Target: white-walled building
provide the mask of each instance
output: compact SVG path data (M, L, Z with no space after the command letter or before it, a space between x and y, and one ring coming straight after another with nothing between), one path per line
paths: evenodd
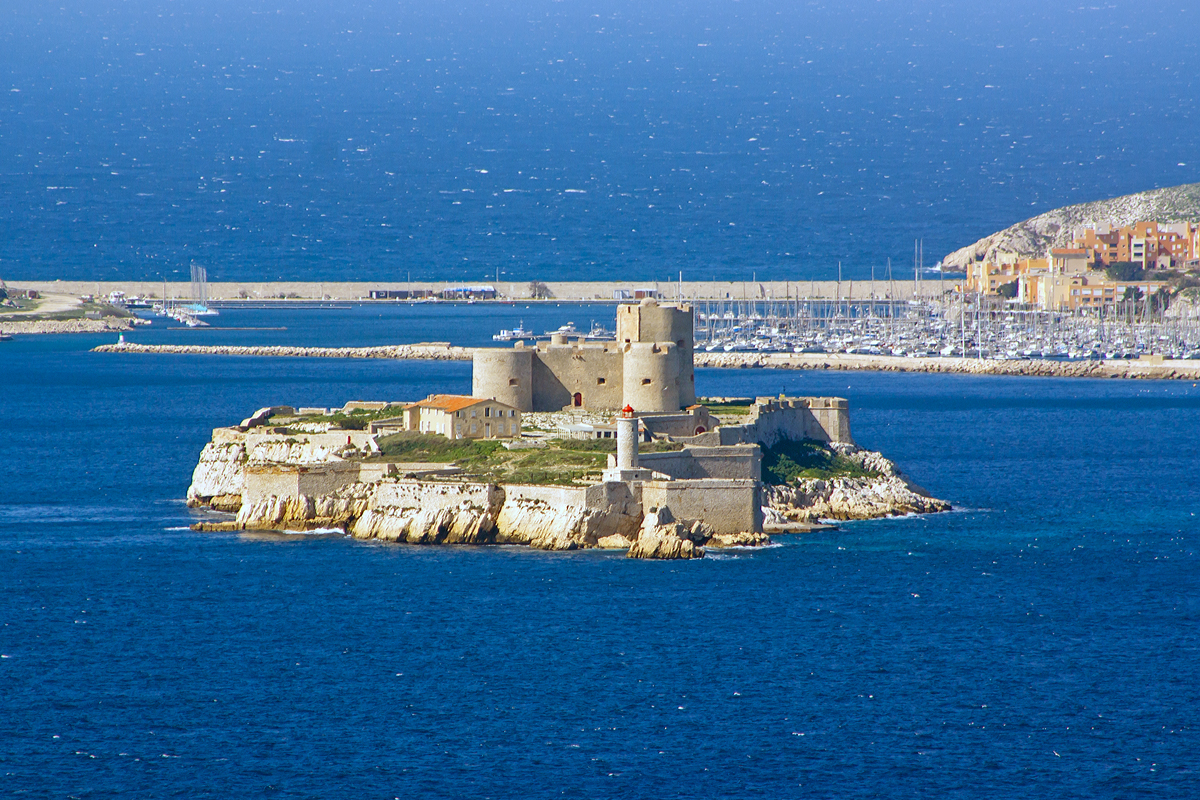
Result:
M432 395L423 400L404 407L405 430L444 435L451 439L476 438L512 438L521 436L521 412L512 406L490 399L456 395Z

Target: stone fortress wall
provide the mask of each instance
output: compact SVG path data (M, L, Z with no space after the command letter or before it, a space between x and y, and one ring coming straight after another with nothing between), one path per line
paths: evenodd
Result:
M473 355L472 396L491 398L515 407L523 412L556 411L572 406L592 410L616 410L628 405L642 412L676 411L695 403L692 308L684 304L661 304L651 298L638 303L618 306L616 338L608 341L569 340L566 335L558 334L532 348L519 341L513 348L477 348Z
M726 446L742 444L757 444L768 448L781 441L810 439L830 444L854 445L850 429L848 400L836 397L782 397L776 398L764 397L756 398L745 421L738 426L722 426L692 438L692 442L709 446Z

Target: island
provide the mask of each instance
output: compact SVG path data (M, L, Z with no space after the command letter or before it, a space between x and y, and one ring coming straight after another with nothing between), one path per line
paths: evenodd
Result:
M472 395L431 395L419 401L352 401L337 409L276 406L261 409L234 426L218 428L200 455L188 493L188 505L220 514L192 526L198 530L337 530L358 538L419 544L520 545L549 550L620 549L633 558L700 558L710 548L766 546L772 534L807 531L821 520L846 520L946 511L951 505L930 496L880 453L860 449L851 437L848 401L835 397L699 398L695 397L692 310L687 304L646 300L618 305L615 337L603 341L557 334L545 343L474 349Z

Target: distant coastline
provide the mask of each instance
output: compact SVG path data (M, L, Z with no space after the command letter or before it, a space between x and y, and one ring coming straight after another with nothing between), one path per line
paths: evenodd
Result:
M862 300L892 298L900 300L918 297L935 297L961 280L961 276L940 281L938 275L927 273L919 283L913 280L773 281L655 281L539 282L546 296L539 298L532 297L531 282L478 281L471 284L493 286L498 300L478 302L566 302L612 303L633 299L638 291L651 290L664 299L710 300L819 299ZM207 282L208 302L221 305L293 304L319 302L406 302L395 299L371 299L371 292L442 292L445 288L464 285L462 281L420 282L314 282L294 281L286 282ZM164 291L163 281L36 281L6 280L10 289L63 295L105 297L116 291L161 301ZM192 300L192 283L184 281L165 283L168 300ZM628 291L629 298L617 295Z

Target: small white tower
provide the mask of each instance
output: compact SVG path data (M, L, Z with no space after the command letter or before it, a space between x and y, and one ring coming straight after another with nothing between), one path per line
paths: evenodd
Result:
M639 468L638 455L638 421L633 408L627 405L616 418L617 447L616 466L605 470L602 479L607 482L626 482L634 480L649 480L652 475L651 470Z

